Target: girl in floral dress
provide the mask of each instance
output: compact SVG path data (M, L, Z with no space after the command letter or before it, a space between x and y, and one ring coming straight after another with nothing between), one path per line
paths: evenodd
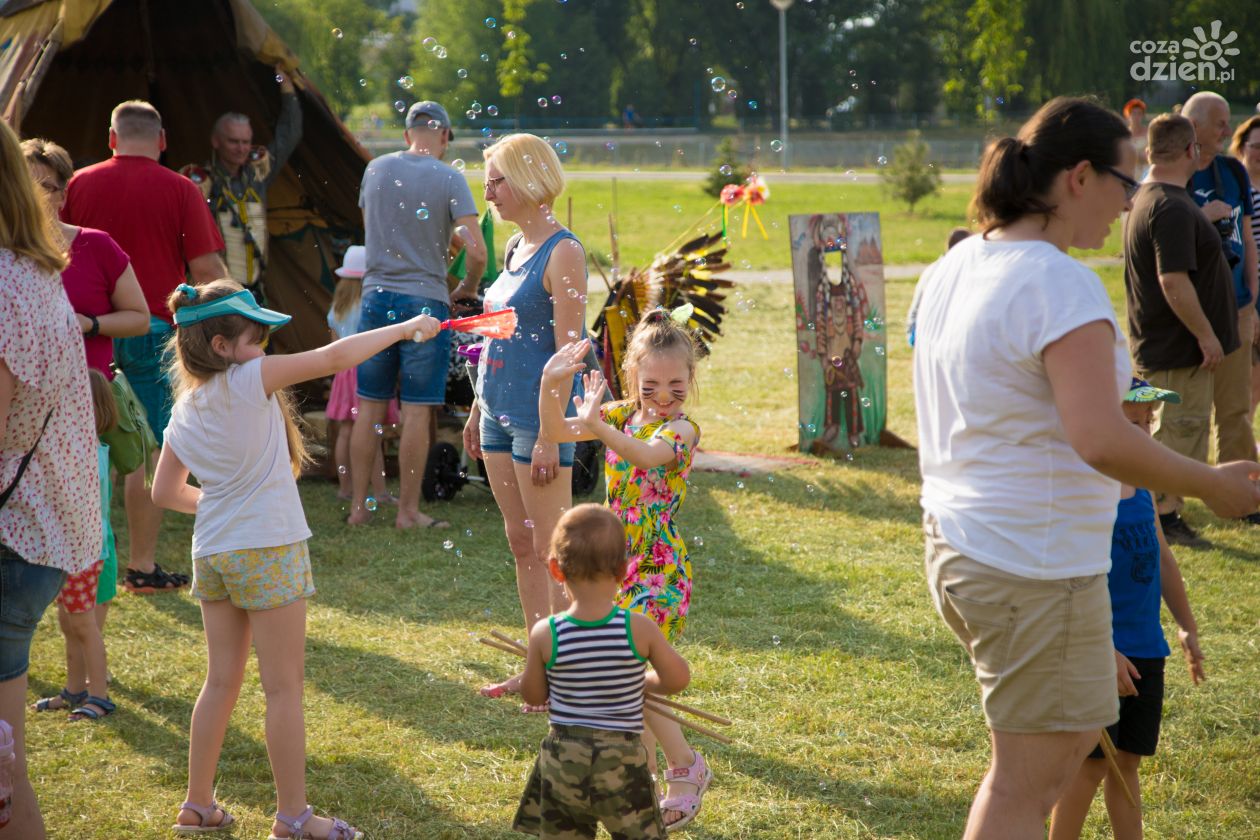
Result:
M608 506L624 522L628 552L627 573L618 599L619 605L654 618L672 645L685 627L692 593L692 574L685 544L673 521L685 496L694 450L700 437L700 428L681 411L695 377L696 345L690 333L661 308L648 313L635 330L627 347L622 376L628 400L601 407L605 382L599 370L583 374L585 399L574 396L577 418L563 417L575 373L582 370L590 341L572 343L555 354L544 368L540 399L540 417L546 437L559 442L597 438L607 446L605 470ZM667 790L660 807L668 830L680 828L694 819L713 776L702 757L690 747L678 723L645 710L645 743L654 759L656 738L668 761Z

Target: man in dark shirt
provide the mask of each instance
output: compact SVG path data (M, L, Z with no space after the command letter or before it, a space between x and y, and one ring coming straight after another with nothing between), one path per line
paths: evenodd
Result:
M1181 404L1163 404L1156 414L1155 438L1178 453L1206 463L1215 371L1226 356L1241 347L1232 275L1221 246L1221 237L1184 188L1199 165L1199 148L1193 124L1181 116L1163 115L1152 121L1147 134L1151 168L1148 178L1137 193L1125 225L1125 279L1132 352L1141 376L1157 386L1181 393ZM1208 544L1179 516L1184 500L1174 495L1161 495L1156 499L1164 532L1171 543L1200 546Z

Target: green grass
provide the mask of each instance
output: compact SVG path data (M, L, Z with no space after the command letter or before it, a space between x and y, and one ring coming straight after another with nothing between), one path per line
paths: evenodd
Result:
M886 264L928 263L941 256L950 230L968 224L967 209L973 186L966 184L943 184L937 194L919 203L911 215L902 203L891 198L882 184L853 183L776 183L772 174L768 176L771 198L757 210L769 238L764 240L751 219L747 237L741 237L742 211L733 212L729 227L730 247L727 258L735 269L761 270L783 268L789 264L788 219L789 215L837 212L880 212ZM606 181L572 180L554 208L558 219L568 224L568 201L572 198L572 227L592 254L606 266L612 260L608 218L615 210L622 271L631 266L647 267L656 253L674 242L716 204L699 182L617 180L615 202L612 178ZM1115 222L1104 249L1087 255L1118 255L1121 251L1120 221ZM502 246L516 227L500 222L495 226L501 264ZM714 210L696 232L717 231L721 223L720 210ZM482 172L470 170L467 175L475 196L481 196Z
M680 525L695 546L696 600L681 650L693 665L694 681L684 699L735 719L732 747L697 739L717 776L690 838L957 838L989 752L977 689L959 646L934 612L923 580L916 457L911 451L868 449L851 462L815 460L766 477L695 473ZM508 823L546 722L476 694L477 685L507 673L509 658L475 642L491 628L521 633L511 563L497 510L486 493L471 486L437 511L455 525L447 534L397 534L383 522L361 531L344 530L333 484L303 482L318 593L311 606L306 677L310 802L354 821L373 838L510 838ZM204 672L199 612L188 596L134 597L118 597L107 631L118 713L99 725L68 725L56 714L28 718L32 773L53 837L101 840L165 838L184 792L188 718ZM1209 682L1194 690L1180 666L1170 663L1166 720L1158 753L1142 773L1150 838L1244 838L1260 833L1260 703L1257 699L1256 617L1260 599L1253 535L1217 522L1193 504L1189 515L1219 548L1180 552L1208 658ZM701 395L693 410L710 448L783 455L795 441L796 381L782 371L795 366L789 287L763 284L742 290L757 306L733 310L727 333L700 371ZM274 800L264 746L262 695L252 666L225 744L217 795L241 818L240 837L265 837ZM888 284L890 429L914 439L909 353L900 337L912 283ZM31 699L56 691L64 675L60 635L50 612L34 644ZM191 519L167 514L159 560L187 571ZM1085 836L1110 837L1097 802ZM1113 297L1120 281L1113 269L1106 274Z

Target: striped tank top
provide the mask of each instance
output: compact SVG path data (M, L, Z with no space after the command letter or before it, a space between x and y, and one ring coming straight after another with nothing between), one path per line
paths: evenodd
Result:
M614 607L605 618L594 622L582 621L565 614L551 616L552 654L547 664L549 688L550 722L554 724L590 727L594 729L634 732L643 731L643 712L645 661L635 649L630 633L630 616L624 608Z

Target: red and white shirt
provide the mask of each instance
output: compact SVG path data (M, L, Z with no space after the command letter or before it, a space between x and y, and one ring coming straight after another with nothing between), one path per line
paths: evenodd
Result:
M81 333L58 274L45 272L29 259L0 248L0 357L15 379L14 393L0 438L0 492L11 484L25 453L39 440L29 465L0 513L0 542L31 564L49 566L76 574L98 560L102 541L101 507L97 463L98 442ZM51 410L51 417L41 439L40 430Z

